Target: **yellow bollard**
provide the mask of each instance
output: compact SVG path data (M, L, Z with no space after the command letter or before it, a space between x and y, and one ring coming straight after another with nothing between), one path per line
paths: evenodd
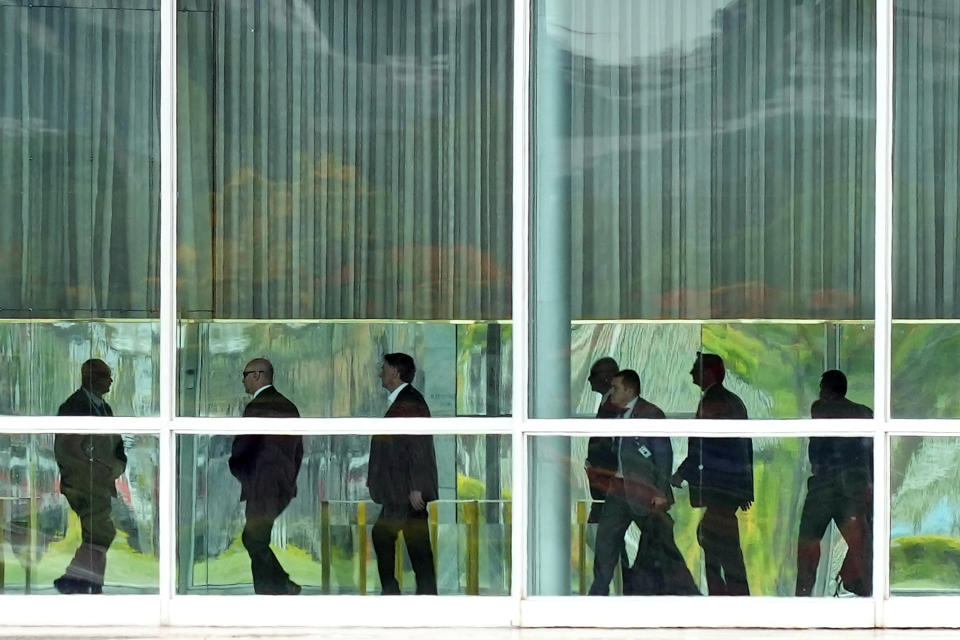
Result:
M366 569L367 547L366 520L366 502L358 502L357 507L358 550L358 569L357 590L359 595L366 595Z
M479 595L479 502L474 500L464 503L464 516L466 527L466 595Z
M320 524L321 534L321 546L320 550L321 562L321 585L323 594L329 594L331 590L330 580L331 570L331 536L330 513L330 506L328 501L322 501L321 506L321 520Z
M587 517L586 500L578 500L576 504L576 511L577 533L576 541L577 547L577 561L579 594L584 596L587 592L587 568L586 557L587 545L586 541Z
M438 527L439 518L438 513L438 504L435 502L430 502L427 507L428 511L428 520L429 534L433 558L435 575L438 573L437 551Z
M395 541L395 565L394 570L399 589L402 594L403 584L403 548L402 543L403 537L403 533L399 532Z
M506 580L507 593L510 593L512 585L512 503L509 501L505 501L503 507L503 516L505 536L505 542L504 546L505 554Z

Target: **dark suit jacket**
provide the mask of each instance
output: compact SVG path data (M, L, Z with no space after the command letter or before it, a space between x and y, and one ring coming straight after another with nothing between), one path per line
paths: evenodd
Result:
M303 445L301 436L265 434L247 434L235 436L229 461L230 472L241 482L241 500L252 500L266 502L282 508L297 494L296 481L303 457ZM248 403L244 411L244 417L293 418L300 417L295 405L271 386L265 389Z
M127 460L122 439L118 434L56 434L54 444L55 459L61 473L61 488L66 489L86 490L92 488L116 497L115 481L124 472ZM77 389L58 409L58 416L77 416L114 415L111 408L105 401L102 409L99 413L83 389Z
M754 500L753 475L753 452L751 438L713 438L691 437L688 441L688 455L676 472L690 484L690 501L692 507L714 506L734 509ZM704 391L696 416L700 419L747 419L747 411L740 398L718 383Z
M409 503L409 493L414 490L421 491L425 503L438 499L438 475L433 437L429 435L379 435L371 437L367 485L373 502L384 505L401 506ZM401 390L384 417L430 417L429 409L422 395L409 384Z
M604 436L589 437L587 455L584 466L588 481L591 497L595 501L591 508L589 522L597 522L602 505L599 501L605 500L610 478L617 470L617 461L613 446L612 438ZM600 419L616 418L620 415L616 407L610 403L605 395L598 409L596 417Z
M649 509L651 500L655 497L666 498L668 507L675 502L670 482L672 473L673 457L672 447L669 437L643 436L627 436L613 439L620 442L620 458L623 469L625 498L636 509ZM660 408L639 397L629 417L633 419L664 419L665 415Z
M860 481L872 481L873 459L872 439L857 437L811 437L809 441L808 454L814 476L822 476L851 472L858 473L867 476ZM870 419L874 416L872 410L864 405L853 402L844 397L819 399L811 405L811 417L819 419Z

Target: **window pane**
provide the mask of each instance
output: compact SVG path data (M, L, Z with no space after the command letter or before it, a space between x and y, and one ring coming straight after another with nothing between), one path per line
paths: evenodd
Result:
M960 299L957 284L960 268L958 260L958 162L960 158L960 68L957 63L960 52L960 4L925 0L895 0L894 5L894 121L893 194L894 252L892 410L895 418L960 418L954 391L942 378L960 350L960 324Z
M892 596L931 595L956 595L960 590L960 572L954 559L960 551L960 527L955 516L959 501L957 472L960 437L891 437L891 516L890 581Z
M0 545L1 590L7 594L101 593L108 594L158 593L158 445L156 435L113 434L0 434L0 541L8 543Z
M456 338L450 338L430 356L432 377L469 384L464 397L509 395L510 380L499 373L509 368L511 303L512 155L512 3L504 0L476 3L357 0L310 0L303 2L180 0L178 13L179 263L178 299L184 348L180 378L188 387L193 376L201 402L181 400L181 415L222 415L216 388L204 389L209 354L223 350L203 337L233 331L239 322L252 340L227 347L241 358L286 358L285 341L302 346L304 335L319 339L333 331L337 339L298 357L301 366L331 373L339 385L353 385L346 373L376 369L383 352L416 353L422 343L381 338L385 319L405 337L461 332L455 322L469 321L497 347L483 347L487 373L461 377ZM371 415L366 403L332 395L300 403L303 416ZM477 404L451 399L431 408L436 416L478 412ZM509 405L484 402L478 409L485 415L509 413ZM327 374L302 379L303 383L319 389ZM489 389L493 378L504 392Z
M870 595L872 576L872 441L868 438L688 438L624 437L619 441L603 437L537 437L531 439L531 593L538 595L726 595L799 596ZM674 472L682 488L666 486Z
M0 7L0 212L0 383L5 391L0 413L50 416L79 381L79 365L90 357L107 361L118 383L111 399L118 415L154 415L158 412L157 389L159 226L159 81L158 70L159 2L144 1L119 8L110 1L93 8L62 2Z
M620 335L603 345L591 344L589 357L616 357L618 367L661 370L702 350L723 355L728 368L756 382L750 393L792 393L788 372L806 365L794 363L796 341L824 356L813 369L837 368L845 358L838 345L814 335L803 323L868 325L873 314L876 10L873 0L846 2L701 2L602 0L588 3L537 0L535 21L533 257L533 412L541 418L580 414L576 392L569 405L555 393L569 383L581 388L581 373L567 356L577 352L579 325L620 320L703 321L677 330L691 333L682 345L669 342L629 344ZM787 418L805 417L808 404L803 397L750 413ZM860 358L850 376L868 379L873 362ZM757 322L746 330L723 335L717 328L746 320ZM790 362L774 372L759 368L757 359Z
M178 437L180 526L179 531L178 593L195 594L291 593L292 584L311 594L357 594L382 592L377 563L382 563L403 593L413 593L431 580L422 567L414 572L409 545L405 555L402 542L389 542L389 527L403 527L407 544L417 544L413 555L433 563L438 594L510 595L511 443L507 435L452 435L420 436L421 442L412 445L411 436L377 436L389 439L388 451L413 451L432 440L435 478L421 492L428 505L419 510L395 502L369 470L370 436L204 436L182 435ZM376 478L395 473L401 462L382 452L377 454L381 472ZM429 462L412 469L414 478L430 474ZM254 465L243 462L250 456L260 461ZM254 475L244 475L252 465L258 467ZM297 449L302 446L302 461L298 464ZM277 557L279 570L267 554ZM275 499L277 490L284 494L279 502ZM268 542L272 551L262 551ZM265 567L264 555L272 568Z

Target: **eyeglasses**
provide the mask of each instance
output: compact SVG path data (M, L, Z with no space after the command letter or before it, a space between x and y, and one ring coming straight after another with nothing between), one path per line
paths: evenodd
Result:
M266 372L263 370L252 370L248 371L244 371L242 374L242 379L245 379L249 374L256 373L261 373Z

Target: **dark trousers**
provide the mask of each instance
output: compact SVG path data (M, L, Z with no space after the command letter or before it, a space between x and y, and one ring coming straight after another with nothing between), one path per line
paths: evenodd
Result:
M117 533L111 518L111 488L95 488L91 490L80 490L69 488L63 488L62 493L66 498L72 510L76 512L81 524L81 543L65 572L65 576L86 581L98 586L103 586L107 551Z
M847 544L848 549L840 570L840 578L846 590L861 596L870 596L872 592L872 497L869 487L869 480L866 476L860 481L846 482L847 478L836 475L825 477L811 476L808 480L808 490L801 517L798 545L796 596L810 596L815 582L820 556L820 542L832 519Z
M706 575L709 595L749 595L749 590L744 561L739 538L739 524L736 514L737 506L726 506L708 505L698 528L698 540L704 552Z
M282 594L287 592L287 586L290 582L288 573L283 569L269 545L274 522L290 501L247 499L246 504L246 520L242 535L242 542L250 557L254 589L256 594Z
M437 588L433 554L430 542L427 511L414 511L410 505L383 505L379 517L372 529L371 536L377 559L377 564L383 595L400 595L400 589L394 573L396 560L395 549L397 536L402 531L407 550L416 580L416 594L437 595Z
M678 566L686 572L685 562L673 538L673 520L664 512L657 512L642 508L635 508L624 498L622 480L616 484L612 483L599 517L594 560L594 580L589 591L589 595L608 595L610 582L617 564L625 555L624 534L633 521L640 527L643 542L641 547L657 557L637 558L637 564L643 564L645 568L654 568L657 575L653 577L646 571L644 592L651 590L661 594L665 592L667 583L672 578L666 574ZM624 573L624 594L634 593L632 570Z

